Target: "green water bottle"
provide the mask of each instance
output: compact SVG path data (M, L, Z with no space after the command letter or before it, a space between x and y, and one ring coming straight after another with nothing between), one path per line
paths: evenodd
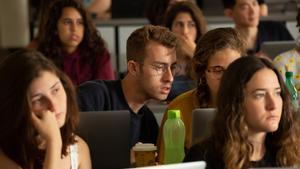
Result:
M292 102L295 109L296 110L298 110L299 106L298 100L298 96L297 89L295 87L293 80L293 72L287 71L286 71L285 75L286 79L285 84L286 82L286 85L291 96Z
M180 117L180 110L168 110L168 118L165 123L163 127L163 138L165 147L164 154L164 164L181 163L183 159L185 154L184 151L185 131L185 127Z

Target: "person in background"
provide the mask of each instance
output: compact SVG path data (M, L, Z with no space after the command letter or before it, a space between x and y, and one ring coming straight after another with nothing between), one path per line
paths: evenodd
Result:
M149 20L150 24L155 25L163 25L164 23L164 16L165 18L166 13L170 8L170 7L178 2L184 1L188 1L192 2L196 4L195 0L148 0L146 1L145 14L146 18Z
M256 167L299 167L300 163L300 153L299 124L297 120L297 115L293 110L290 96L279 72L268 59L250 56L240 58L232 63L225 72L222 78L219 91L217 109L217 113L212 123L211 134L201 142L192 147L185 157L184 162L191 161L205 160L207 165L207 169L240 169Z
M298 91L300 91L300 56L299 51L300 53L300 47L299 38L297 38L296 43L297 47L295 47L295 48L280 54L279 55L275 57L273 62L281 74L284 79L285 79L285 72L288 71L294 72L293 73L295 85ZM300 33L300 9L298 9L298 13L296 18L297 22L297 26Z
M242 36L245 40L247 49L249 54L254 53L258 56L265 57L267 55L260 51L260 47L263 42L268 41L276 41L293 40L293 38L283 23L274 21L260 21L260 8L257 0L223 0L224 10L225 15L233 20L235 24L235 29L239 31Z
M115 79L110 56L107 49L106 49L104 40L102 39L82 4L76 0L57 0L52 3L40 22L38 34L36 42L38 43L28 48L36 48L48 58L54 62L56 66L65 72L71 79L74 84L78 85L86 81L96 79L101 79L110 80Z
M182 1L184 2L179 2L171 6L165 16L165 20L164 25L176 34L179 40L179 44L177 48L177 65L179 65L181 69L180 73L175 76L171 91L169 95L167 100L170 101L180 94L191 89L195 87L195 84L190 74L191 72L191 61L195 51L196 46L196 42L203 36L207 29L207 25L204 17L201 10L197 6L197 5L191 2L187 1Z
M85 7L86 5L87 10L91 15L93 19L102 20L107 20L111 19L111 6L112 0L91 0L91 2L86 2ZM84 2L87 1L89 0L84 0Z
M216 103L220 80L224 71L226 70L229 64L241 56L245 51L245 46L243 41L237 32L232 28L218 28L207 32L199 41L198 41L195 54L192 60L194 78L196 81L196 88L182 94L169 103L167 110L173 109L179 109L181 112L181 118L184 123L186 132L185 143L185 149L188 150L192 145L192 111L196 108L211 108L216 107ZM159 162L163 164L164 150L164 145L162 137L164 124L167 119L167 111L166 111L163 116L157 143L159 152Z
M170 92L173 79L173 75L177 73L176 58L176 53L177 37L165 27L147 25L134 31L129 37L127 41L127 67L128 71L123 80L109 81L96 80L87 82L79 86L78 91L78 96L80 103L80 107L82 111L115 110L129 110L131 113L131 143L130 147L134 146L137 142L150 143L156 143L158 132L158 125L154 116L150 109L145 105L151 100L165 100Z
M258 0L259 5L260 9L260 16L261 16L263 17L268 16L268 7L266 3L265 4L265 0Z
M54 64L40 53L35 51L21 50L4 57L0 64L0 78L3 83L0 84L0 89L1 93L0 100L1 101L0 108L1 113L0 124L0 168L18 169L21 168L32 169L36 168L53 169L91 169L91 163L89 149L86 143L78 136L74 133L78 122L78 110L74 88L69 78L56 68Z

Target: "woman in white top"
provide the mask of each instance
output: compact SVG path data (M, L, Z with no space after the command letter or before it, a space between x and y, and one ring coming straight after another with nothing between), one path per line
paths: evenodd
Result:
M0 103L0 110L1 114L0 123L0 168L11 169L42 169L91 169L91 163L89 149L86 143L79 137L74 134L75 129L78 123L78 111L74 88L67 76L57 69L52 62L47 59L40 53L35 51L22 50L5 57L4 57L0 64Z

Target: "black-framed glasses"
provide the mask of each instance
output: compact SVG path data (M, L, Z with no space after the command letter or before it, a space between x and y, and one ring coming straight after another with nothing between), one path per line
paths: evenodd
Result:
M219 66L215 66L207 67L206 71L211 74L213 78L217 79L221 79L221 78L223 74L226 69L224 67L217 65Z

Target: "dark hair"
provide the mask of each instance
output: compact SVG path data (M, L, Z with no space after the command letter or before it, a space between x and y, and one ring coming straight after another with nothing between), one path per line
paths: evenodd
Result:
M296 22L297 20L297 25L295 26L297 26L299 30L298 30L300 34L300 8L299 6L297 13Z
M41 18L37 40L38 40L38 50L42 52L45 56L52 60L59 68L63 68L63 60L64 56L63 53L60 39L57 32L57 23L61 16L64 8L69 7L75 8L79 12L82 17L84 28L84 33L83 38L81 42L78 47L80 50L80 60L83 66L85 64L90 64L95 67L97 65L94 65L97 56L101 56L105 51L105 45L104 41L97 30L89 15L82 4L79 0L56 0L50 4L49 9L45 12L43 17Z
M145 15L149 21L151 25L163 25L163 16L164 16L169 4L170 0L147 0L146 3L146 8Z
M129 37L127 41L126 51L127 57L127 61L134 60L134 61L143 62L145 58L146 54L146 47L149 43L150 42L156 42L168 48L174 48L174 51L177 44L177 39L174 33L173 33L166 28L161 26L160 26L147 25L134 31Z
M222 0L224 9L233 8L235 6L236 2L236 0Z
M251 56L239 58L229 65L222 78L219 91L217 107L218 111L212 125L212 132L211 137L214 141L215 150L219 150L223 153L217 155L225 162L225 168L232 169L241 169L250 167L250 156L253 151L253 147L248 139L248 130L245 119L244 109L243 107L245 95L244 90L249 81L257 71L266 68L272 70L276 75L280 85L281 91L281 95L283 102L283 108L278 130L267 134L265 142L266 147L276 158L276 164L279 166L299 166L300 162L300 149L298 148L300 144L299 133L299 126L296 120L296 113L294 113L291 103L291 98L280 74L271 62L266 59Z
M192 65L193 69L192 73L197 85L197 95L200 107L207 107L211 102L211 96L207 82L205 76L205 72L209 59L217 52L224 49L229 48L237 51L243 54L245 51L245 44L238 32L232 28L218 28L207 32L198 42L196 47L195 54L192 60Z
M197 5L191 2L187 1L182 1L184 2L179 2L173 5L166 14L165 17L165 26L169 28L171 30L174 20L179 13L186 12L190 14L192 18L196 25L196 28L197 34L195 42L197 42L200 38L205 33L207 29L207 25L205 19L201 10Z
M67 109L66 118L64 126L60 128L63 146L62 147L62 155L68 155L67 147L75 142L74 130L78 123L78 109L75 94L75 90L71 82L65 74L58 70L52 62L47 59L39 52L27 50L21 50L5 57L0 64L0 79L2 83L0 83L0 103L1 101L0 108L1 115L0 122L0 148L7 157L11 159L23 168L29 169L36 168L37 165L42 165L43 161L43 155L38 148L38 144L36 139L37 133L33 125L28 95L28 90L31 82L39 76L42 71L49 71L56 75L61 81L65 90L67 98ZM42 157L42 161L38 160Z

